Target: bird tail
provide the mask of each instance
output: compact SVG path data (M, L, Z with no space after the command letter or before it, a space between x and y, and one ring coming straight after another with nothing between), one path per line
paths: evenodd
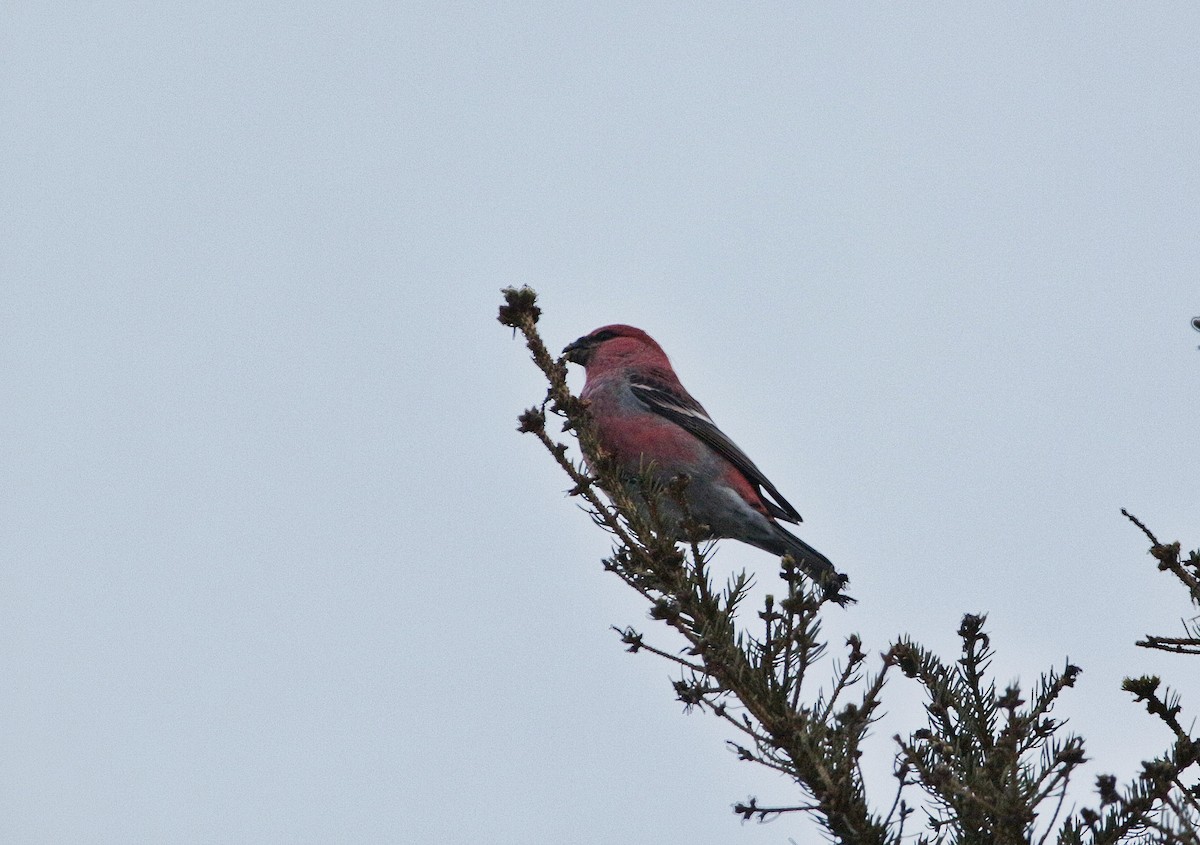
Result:
M857 601L842 592L849 579L845 574L839 573L829 559L810 545L777 524L773 525L780 547L770 550L777 554L790 554L802 571L819 587L824 591L825 597L843 607Z

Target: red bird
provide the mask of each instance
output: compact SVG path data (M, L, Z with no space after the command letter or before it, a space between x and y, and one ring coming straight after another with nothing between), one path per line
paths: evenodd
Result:
M709 526L712 537L736 539L781 556L788 553L825 590L828 597L842 605L855 601L839 592L847 580L825 556L779 525L779 520L800 523L800 515L750 459L713 422L705 410L682 386L662 348L644 330L614 323L597 329L568 345L562 352L567 360L584 366L587 381L580 397L588 402L601 446L615 457L621 471L632 479L649 467L656 481L665 482L679 475L687 475L686 499L693 518ZM661 509L670 511L668 502Z

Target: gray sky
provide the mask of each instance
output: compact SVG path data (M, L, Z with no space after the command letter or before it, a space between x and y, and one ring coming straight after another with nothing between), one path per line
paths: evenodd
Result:
M1073 660L1086 671L1057 712L1087 737L1094 772L1130 773L1170 738L1118 689L1122 675L1156 670L1185 691L1189 715L1200 714L1197 664L1135 650L1138 635L1174 632L1191 609L1117 511L1128 506L1164 538L1200 546L1199 337L1187 325L1200 303L1200 10L1194 4L836 5L272 3L6 5L0 30L0 472L0 840L33 843L809 843L818 835L804 819L743 826L728 809L738 799L794 803L789 783L734 760L714 719L680 714L666 664L623 654L609 624L651 628L639 599L598 565L608 542L562 494L568 484L514 419L542 390L521 346L493 320L501 286L528 283L541 293L546 338L556 348L604 322L641 325L666 347L686 385L805 515L804 536L850 574L857 607L828 615L833 639L857 630L874 653L905 632L953 657L962 612L989 611L1001 682ZM867 774L886 805L891 734L920 726L913 687L892 681ZM773 574L769 555L726 543L716 565Z

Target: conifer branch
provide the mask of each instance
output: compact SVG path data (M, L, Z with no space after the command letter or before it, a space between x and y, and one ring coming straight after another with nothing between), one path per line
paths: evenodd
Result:
M825 653L819 614L829 594L805 575L789 555L780 559L784 598L767 595L752 632L738 614L751 582L746 572L736 573L722 590L714 587L708 567L712 546L687 509L687 477L655 485L650 471L624 476L599 444L586 404L569 392L564 362L551 356L535 328L540 314L533 290L508 288L498 320L520 332L549 385L543 401L520 415L519 431L535 435L571 480L570 490L596 524L611 534L615 547L603 566L648 600L649 616L675 631L686 644L678 653L651 645L633 627L615 628L630 653L646 652L681 668L672 690L687 710L711 711L749 744L727 743L738 757L789 776L812 801L792 806L759 806L755 797L733 807L742 818L764 820L795 812L811 815L835 841L844 845L897 845L909 838L904 826L915 810L903 796L912 787L924 791L930 835L915 836L918 845L1044 845L1055 832L1058 845L1111 845L1136 839L1167 845L1199 845L1200 783L1187 788L1181 776L1200 760L1200 744L1182 727L1178 695L1158 692L1158 677L1127 679L1126 688L1171 730L1175 745L1164 754L1142 764L1142 773L1121 788L1111 774L1097 778L1098 807L1069 812L1060 823L1071 778L1085 761L1083 739L1063 732L1064 722L1049 715L1081 670L1072 664L1044 674L1026 698L1015 683L1000 693L988 672L993 653L983 614L964 616L959 631L962 656L950 665L912 640L901 639L882 655L879 671L868 672L866 652L857 636L848 637L845 663L835 669L828 693L811 689L808 678ZM868 802L860 764L862 742L879 713L885 681L893 666L920 685L926 697L927 726L896 740L896 790L886 817L875 813ZM1200 551L1181 561L1178 542L1164 547L1138 519L1124 512L1148 537L1160 569L1174 574L1200 604ZM1200 625L1186 638L1147 637L1140 645L1189 654L1200 653ZM585 461L571 460L568 446L547 433L547 414L562 418L564 432L573 432ZM659 510L665 496L682 515L682 541L660 530Z

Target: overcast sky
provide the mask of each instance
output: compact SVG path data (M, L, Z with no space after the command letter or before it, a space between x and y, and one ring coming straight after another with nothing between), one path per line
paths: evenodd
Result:
M954 658L960 614L988 611L1001 684L1073 660L1085 673L1057 711L1088 739L1089 770L1130 776L1171 738L1118 688L1123 675L1155 670L1184 691L1187 715L1200 716L1200 664L1135 649L1141 634L1174 634L1192 610L1118 511L1128 506L1164 538L1200 547L1200 337L1187 324L1200 310L1200 8L1193 4L327 4L6 3L0 22L0 693L0 840L16 843L814 843L820 835L804 818L744 826L729 809L738 800L798 803L789 782L736 761L712 717L682 714L666 664L622 652L610 624L654 629L639 598L599 566L608 541L562 493L570 485L514 420L543 389L521 345L494 320L501 286L529 284L540 292L545 336L554 348L615 320L643 327L665 346L685 384L805 516L802 535L850 575L858 606L826 614L834 642L856 630L873 653L904 632ZM892 734L921 727L913 686L893 678L867 763L874 802L887 810ZM717 573L748 567L769 584L775 562L751 547L723 545Z

